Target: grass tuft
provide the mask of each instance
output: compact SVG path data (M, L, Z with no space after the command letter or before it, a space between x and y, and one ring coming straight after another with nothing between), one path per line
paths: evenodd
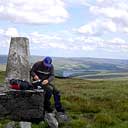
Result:
M95 115L94 119L95 123L101 124L104 125L112 125L114 123L112 118L109 114L105 113L99 113Z

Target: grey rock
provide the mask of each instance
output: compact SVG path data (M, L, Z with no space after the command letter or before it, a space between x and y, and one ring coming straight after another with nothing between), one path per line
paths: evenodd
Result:
M3 128L17 128L15 126L15 122L13 121L8 123L7 123L5 127Z
M58 128L58 122L55 117L55 113L49 113L45 112L45 119L44 117L45 120L48 124L50 128Z
M20 127L23 128L31 128L31 123L29 122L20 122Z
M28 121L32 122L39 121L43 120L44 116L44 93L43 91L39 92L33 90L33 92L25 91L11 91L11 90L5 93L5 94L0 96L0 118L7 118L16 121Z

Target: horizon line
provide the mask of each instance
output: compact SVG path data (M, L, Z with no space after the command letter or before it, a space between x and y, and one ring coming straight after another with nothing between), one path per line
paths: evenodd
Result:
M128 60L128 58L106 58L100 57L102 58L98 57L100 58L96 57L91 57L85 56L87 57L79 56L75 56L77 57L73 56L72 57L70 56L71 57L59 56L51 56L49 57L58 58L68 58L66 59L71 58L83 58L96 59L104 59L108 60L106 59L115 60ZM46 56L36 55L31 55L29 56L35 56L44 57ZM0 55L7 56L9 55L6 54L0 54ZM48 54L48 56L49 56L49 55Z

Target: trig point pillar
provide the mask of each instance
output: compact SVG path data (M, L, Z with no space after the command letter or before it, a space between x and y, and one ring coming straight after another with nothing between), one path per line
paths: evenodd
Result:
M29 46L29 40L27 38L23 37L12 37L11 39L9 51L7 63L6 72L6 82L9 79L18 79L30 81L30 74L29 76L30 68L29 59L30 55ZM20 122L20 127L23 128L31 128L31 123L27 122Z
M23 37L12 37L11 39L9 52L8 57L6 71L6 79L10 79L14 78L15 79L20 79L29 81L30 79L29 70L30 72L29 56L30 56L29 45L29 40L27 38Z

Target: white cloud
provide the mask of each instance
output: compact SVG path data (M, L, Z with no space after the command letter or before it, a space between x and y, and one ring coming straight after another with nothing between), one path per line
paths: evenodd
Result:
M127 51L128 53L128 44L124 39L120 38L116 38L118 37L106 40L103 41L103 45L102 48L107 51L118 52L126 52Z
M73 51L80 50L90 50L92 46L91 45L89 49L89 44L88 46L83 42L85 41L81 41L81 38L73 37L68 37L67 35L68 31L67 34L65 31L65 36L63 32L63 35L59 34L46 35L36 32L34 32L29 35L29 36L31 39L31 43L38 48L50 48L52 49L57 48L55 49L69 50ZM85 48L86 46L86 49Z
M65 31L63 34L58 34L46 35L39 33L34 34L37 36L31 36L32 40L33 39L32 43L35 43L37 41L40 47L47 48L55 48L65 50L71 50L75 52L78 51L93 51L99 49L103 49L107 51L109 48L109 50L112 49L114 53L114 51L128 51L127 47L128 45L127 41L124 40L126 39L120 38L115 36L115 37L108 39L110 38L105 39L101 37L91 35L87 36L83 35L75 35L78 33L73 34L69 36L68 33L70 33Z
M112 18L120 18L126 16L128 16L128 12L127 11L122 9L118 9L115 7L104 7L92 6L91 8L90 6L90 11L93 12L93 13L99 15L97 14L101 14L107 17Z
M66 20L69 16L68 12L66 10L64 2L61 0L33 0L29 1L23 0L0 0L0 19L7 20L20 23L27 23L36 24L53 23L60 23L66 21Z
M110 0L112 1L108 0L97 0L97 3L94 4L96 5L90 6L90 12L94 15L95 15L102 21L103 18L110 18L108 19L112 20L113 23L117 25L115 26L118 26L118 31L121 32L125 32L124 28L127 27L128 27L128 6L127 2L128 2L127 0Z
M18 37L19 35L19 34L16 28L9 28L5 31L5 35L11 37Z
M62 33L64 34L57 33L49 34L50 35L40 33L38 32L33 32L29 34L26 33L26 35L29 39L30 44L30 48L31 50L35 50L42 51L46 49L53 49L65 51L75 52L76 54L80 52L88 52L86 51L92 52L96 50L103 50L109 52L109 51L116 52L125 52L127 51L128 53L128 44L124 39L117 37L109 39L104 39L100 37L94 36L89 36L79 35L79 36L75 34L71 36L68 35L69 31L66 34L66 31ZM11 34L18 34L18 31L14 28L10 28L6 29L0 29L0 38L2 41L0 44L0 48L4 48L8 49L11 37L10 33ZM22 33L18 35L23 35Z
M96 24L93 22L86 25L82 26L78 29L78 32L88 34L94 34L96 30L93 30L96 28Z
M42 48L47 49L45 48L55 49L53 48L65 50L70 50L75 52L80 51L91 51L103 49L107 51L109 50L118 51L126 51L128 50L127 48L128 44L125 40L121 38L116 38L116 37L109 39L105 39L107 40L100 38L102 37L92 36L86 36L82 35L69 37L68 38L67 33L66 33L62 35L57 34L59 35L54 34L50 35L46 35L35 32L31 34L30 35L31 39L31 43L35 46L38 48L36 49Z
M69 48L63 43L61 43L61 46L59 43L53 42L51 43L49 43L48 46L54 48L63 49L67 50Z
M11 37L15 37L19 36L19 34L16 28L12 27L10 28L4 29L0 29L0 41L1 39L0 46L1 50L3 48L8 49L9 47Z
M3 34L4 32L4 30L2 29L0 29L0 34Z
M117 30L117 26L116 25L112 20L108 19L104 19L100 20L101 19L96 19L96 20L89 23L85 25L80 27L78 30L78 32L86 34L95 35L102 34L106 31L111 32L116 32Z
M82 50L87 51L92 51L96 48L89 46L84 46L83 45Z
M0 43L0 47L3 48L9 47L9 43L10 43L8 39L6 38L1 38L2 40Z
M80 5L87 5L85 6L90 5L89 2L91 0L63 0L67 5L67 6Z
M89 3L87 4L82 4L84 5L90 7L87 9L89 9L91 17L93 17L93 20L88 22L76 29L75 27L74 31L77 32L84 34L86 36L106 36L107 39L113 35L114 35L113 38L116 36L116 33L119 37L119 35L128 34L128 4L127 0L103 0L89 1L83 0L83 2L81 3Z
M120 38L114 38L110 41L116 44L119 43L117 44L123 45L121 44L126 44L126 41Z
M90 47L92 43L92 49L103 49L103 51L110 52L110 51L114 53L115 52L120 52L120 53L124 52L128 52L128 44L127 40L128 28L128 4L127 0L95 0L97 1L89 5L89 9L90 13L93 17L93 20L88 22L89 23L85 23L85 25L81 26L77 29L75 29L75 31L81 33L84 38L83 37L83 42L86 42L86 46L88 44ZM123 40L122 36L123 37L126 36Z
M123 31L124 33L128 33L128 27L124 27Z

